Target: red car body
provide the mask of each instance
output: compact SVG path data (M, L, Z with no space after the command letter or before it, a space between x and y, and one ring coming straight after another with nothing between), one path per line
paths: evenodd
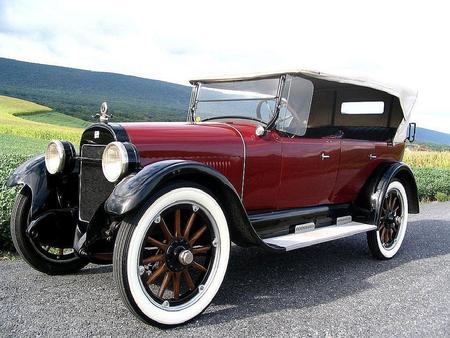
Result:
M183 159L201 162L220 172L230 180L238 194L243 196L243 204L248 212L278 210L327 204L350 203L355 200L362 187L373 172L382 163L392 163L402 160L405 143L394 145L389 142L372 141L330 137L317 139L284 137L274 130L261 137L255 136L255 123L238 121L226 123L123 123L122 125L139 152L142 166L168 159ZM330 159L322 160L321 154L329 155ZM370 155L377 157L371 160Z

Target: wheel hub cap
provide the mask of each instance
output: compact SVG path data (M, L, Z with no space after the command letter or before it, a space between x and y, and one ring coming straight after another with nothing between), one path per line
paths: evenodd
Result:
M192 263L193 259L193 254L189 249L189 245L187 240L183 238L175 238L170 244L167 249L166 254L165 252L166 263L168 267L171 271L182 271L188 265Z
M189 250L184 250L179 254L178 258L181 264L186 265L188 265L192 263L193 261L193 255L191 251Z

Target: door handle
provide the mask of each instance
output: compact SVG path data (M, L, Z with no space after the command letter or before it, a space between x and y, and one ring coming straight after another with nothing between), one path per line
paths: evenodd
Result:
M321 158L322 160L329 159L331 156L324 153L321 153Z
M373 160L377 158L377 156L373 154L369 154L369 160Z

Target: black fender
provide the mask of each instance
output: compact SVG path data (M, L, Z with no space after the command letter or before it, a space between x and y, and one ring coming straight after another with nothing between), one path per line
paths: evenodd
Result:
M232 240L237 244L243 246L259 245L274 250L278 249L269 246L259 237L250 222L248 216L236 190L226 177L214 169L200 162L185 160L164 160L145 166L142 170L123 179L115 188L105 203L105 211L109 214L120 217L134 210L141 205L165 184L172 180L176 179L191 180L199 183L210 189L219 200L223 208L228 220Z
M372 210L371 221L372 224L378 224L380 216L382 202L389 185L393 180L397 180L401 182L405 188L408 200L408 213L415 214L419 213L419 203L417 185L411 168L403 162L395 162L382 165L375 172L371 181L375 183L372 187L372 191L370 197L370 202Z
M13 187L19 185L24 185L30 188L32 195L32 200L31 209L32 215L35 215L44 205L47 200L50 193L47 186L47 174L45 164L45 160L43 155L39 155L26 161L17 168L10 176L7 181L7 187Z

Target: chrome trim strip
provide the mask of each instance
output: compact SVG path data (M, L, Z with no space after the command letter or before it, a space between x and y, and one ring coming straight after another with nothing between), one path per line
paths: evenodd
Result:
M347 224L352 222L352 217L351 215L347 215L347 216L338 217L336 220L336 225L339 226Z
M229 124L224 124L230 127L236 131L239 135L241 139L243 146L243 171L242 175L241 194L241 201L243 201L244 187L245 177L246 167L246 163L247 153L246 144L243 137L242 133L235 127Z
M295 226L294 232L295 234L307 232L311 231L315 229L315 224L314 222L310 222L308 223L300 224Z

